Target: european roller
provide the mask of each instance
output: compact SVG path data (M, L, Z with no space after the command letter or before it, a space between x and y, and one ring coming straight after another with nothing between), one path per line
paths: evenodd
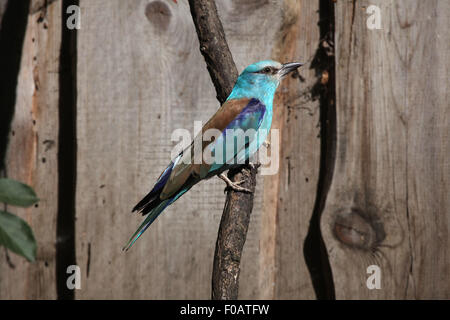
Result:
M249 65L239 76L231 93L223 104L205 125L189 146L182 151L170 163L157 180L153 188L132 210L147 216L136 232L132 236L125 247L127 251L161 213L165 209L200 181L217 175L226 182L229 187L237 191L248 192L250 191L229 180L223 172L227 170L245 163L263 144L271 127L273 111L273 103L275 92L281 81L288 73L295 70L303 64L295 62L282 64L271 60L266 60ZM210 131L219 133L210 139L205 139L204 136ZM242 143L236 143L237 139Z

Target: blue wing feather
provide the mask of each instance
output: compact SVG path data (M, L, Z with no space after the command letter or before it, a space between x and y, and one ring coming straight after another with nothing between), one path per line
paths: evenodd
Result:
M226 134L226 129L234 129L239 128L244 130L247 129L253 129L257 130L261 124L265 113L266 109L265 105L258 99L252 98L247 105L236 118L232 120L226 128L223 134Z
M222 161L217 161L212 164L209 170L208 175L219 170L224 170L234 163L238 160L242 163L250 157L256 150L250 150L249 145L258 138L258 131L263 121L266 110L266 106L258 99L252 98L238 116L231 121L222 133L222 134L210 147L213 154L221 152L217 158ZM231 129L234 137L228 137ZM240 138L248 140L242 140L240 144L237 140Z

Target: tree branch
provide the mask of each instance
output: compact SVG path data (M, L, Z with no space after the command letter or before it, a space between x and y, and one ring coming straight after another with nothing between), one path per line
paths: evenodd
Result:
M196 29L200 44L200 50L206 62L208 70L217 93L217 98L222 105L231 92L234 85L238 77L238 72L234 62L226 40L225 35L216 7L214 0L189 0L190 9Z
M253 193L245 193L228 190L226 201L219 228L214 258L212 280L212 299L218 300L237 299L239 282L240 262L243 248L246 238L250 216L253 206ZM200 44L200 50L206 62L209 73L216 90L218 100L222 104L231 92L238 77L238 73L226 40L225 35L214 0L189 0L190 8ZM241 186L254 192L256 184L256 178L257 168L246 165L236 170L229 170L228 176L233 182L244 180Z
M236 300L238 297L240 262L243 248L245 243L248 227L253 206L253 201L256 182L256 178L257 168L246 165L242 168L228 171L228 177L233 181L245 181L239 185L252 191L251 193L236 192L232 190L228 191L218 233L214 258L212 280L212 299L217 300Z

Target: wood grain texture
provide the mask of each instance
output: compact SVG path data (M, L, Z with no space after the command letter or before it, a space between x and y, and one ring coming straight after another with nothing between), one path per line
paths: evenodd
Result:
M449 245L450 241L449 205L450 163L448 159L450 152L448 103L449 97L449 21L441 12L449 12L449 1L337 1L336 8L337 146L335 172L323 216L321 226L330 259L337 299L366 299L428 299L433 298L448 299L450 295ZM366 25L367 14L364 9L373 3L381 8L382 30L369 30ZM366 270L369 265L378 265L381 269L381 290L369 290L366 285L367 276Z
M18 215L30 224L37 240L37 255L35 263L29 263L23 258L9 252L9 263L5 254L5 250L1 247L0 272L0 299L56 299L55 258L58 176L57 155L58 127L58 78L61 20L61 2L55 2L48 6L43 20L37 20L42 12L33 12L29 17L23 47L18 83L15 111L10 133L6 164L7 177L27 183L32 186L40 199L38 204L30 208L7 207L10 211Z
M319 165L320 144L317 125L319 117L318 102L312 100L311 91L316 78L310 64L317 46L319 37L318 28L312 26L308 21L317 21L318 4L308 1L283 1L279 9L281 20L276 30L271 56L275 60L283 62L300 61L307 64L299 69L302 78L295 74L284 80L278 89L274 104L274 117L272 129L278 130L280 139L279 143L280 149L276 150L271 146L271 153L278 152L279 160L279 169L277 174L264 177L263 211L261 216L260 245L261 251L259 257L260 268L258 278L260 291L258 297L266 299L293 299L306 298L311 299L315 297L307 267L303 255L303 243L305 239L314 205Z
M319 118L320 114L319 101L313 97L313 87L319 79L311 63L319 45L319 29L317 25L319 5L318 1L283 1L283 23L278 30L276 44L273 50L273 54L277 60L285 62L290 61L298 61L306 63L298 70L300 74L293 74L282 83L276 98L277 109L274 114L274 128L280 128L281 135L280 166L277 184L278 193L271 191L274 180L267 176L265 182L265 199L273 198L276 209L268 203L264 212L267 217L271 217L276 228L274 246L275 259L274 270L273 296L267 298L288 299L314 299L315 295L309 272L305 263L304 252L304 244L315 203L319 172L320 154Z

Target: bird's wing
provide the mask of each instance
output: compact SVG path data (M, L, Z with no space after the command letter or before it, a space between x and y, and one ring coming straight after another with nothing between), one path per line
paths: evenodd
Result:
M226 135L227 129L241 129L245 131L250 128L257 129L265 112L265 107L258 99L231 99L226 101L203 127L201 131L195 138L189 147L183 150L183 154L180 160L173 168L169 178L160 195L160 199L165 199L170 197L177 192L180 188L192 175L201 179L205 177L210 170L212 163L205 163L203 156L206 147L213 148L218 145L218 140L223 141ZM215 129L222 133L216 141L203 141L203 134L211 129ZM226 152L226 155L231 154L231 158L236 155L232 153ZM197 146L201 146L201 150L196 150Z
M250 148L251 145L259 145L258 141L261 139L259 132L266 110L265 106L259 99L251 99L247 105L236 118L231 121L226 128L214 143L207 146L214 155L214 163L210 166L202 170L200 176L210 175L215 172L234 164L243 164L258 148Z

